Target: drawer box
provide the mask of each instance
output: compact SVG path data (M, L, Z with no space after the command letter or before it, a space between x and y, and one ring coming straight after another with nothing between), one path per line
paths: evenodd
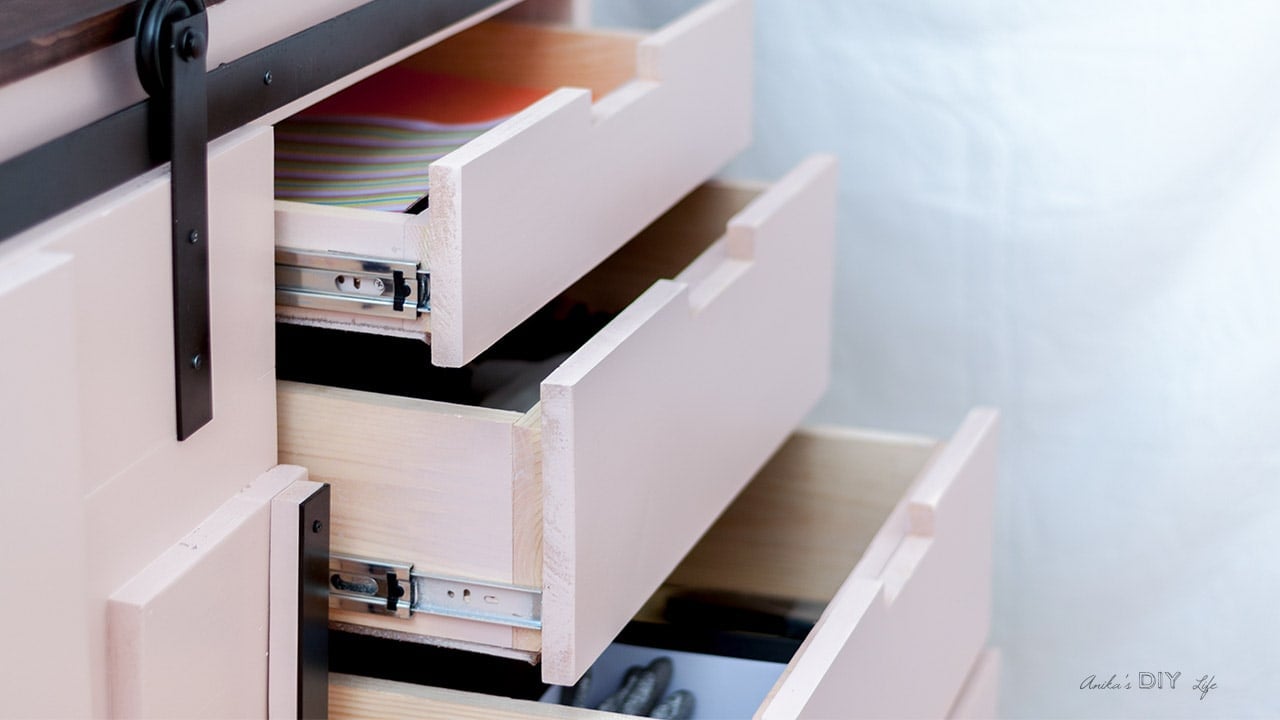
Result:
M281 320L431 340L433 364L452 367L466 364L626 242L745 147L750 137L751 85L751 9L748 0L712 0L651 34L579 30L498 20L479 24L403 62L401 66L429 73L513 86L553 89L550 94L429 166L430 207L418 216L282 201L277 204L277 246L290 250L348 254L418 264L430 273L430 311L417 314L410 305L403 319L280 304L277 312Z
M831 428L799 431L742 492L668 580L663 592L680 588L715 589L828 603L825 610L755 714L763 718L939 718L989 702L994 684L990 662L982 659L990 612L992 506L996 458L997 413L981 408L970 413L950 441L936 444L923 439ZM608 714L464 692L335 676L330 691L332 717L368 717L379 712L398 717L557 717L602 718Z
M334 552L412 563L415 571L541 589L540 632L424 612L408 618L336 610L333 621L444 644L467 643L492 652L542 653L544 680L571 684L582 674L815 403L827 384L836 167L830 158L814 157L765 190L714 183L703 186L567 292L594 308L621 312L540 383L541 402L526 414L304 384L280 383L280 461L306 466L314 479L333 485Z

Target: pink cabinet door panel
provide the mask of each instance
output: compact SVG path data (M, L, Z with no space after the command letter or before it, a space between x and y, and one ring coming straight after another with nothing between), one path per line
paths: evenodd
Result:
M268 635L270 591L274 588L271 569L272 499L296 481L306 481L305 469L278 465L225 502L180 541L161 554L115 592L108 601L111 716L123 718L156 717L265 717L268 703ZM284 624L297 623L295 617L276 616ZM291 555L296 567L296 549Z

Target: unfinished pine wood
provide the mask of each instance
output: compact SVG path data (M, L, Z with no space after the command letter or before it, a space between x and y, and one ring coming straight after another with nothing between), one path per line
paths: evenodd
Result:
M559 636L563 655L556 663L543 656L546 680L571 684L661 582L720 511L787 435L826 386L836 168L830 158L813 158L765 192L713 183L598 268L603 280L586 279L570 293L610 311L630 292L635 302L542 383L543 403L524 414L281 382L279 400L281 461L309 466L313 478L334 486L334 551L412 563L426 571L543 587L543 633L475 625L422 615L409 620L337 612L335 620L396 633L545 652L550 633ZM585 529L575 545L562 536L578 520ZM549 486L551 456L558 458L557 496ZM570 662L562 648L578 642L584 649ZM579 547L593 555L579 563ZM842 564L835 585L851 567Z
M85 717L91 713L91 663L87 648L90 603L81 593L51 590L65 588L86 573L86 550L79 458L74 450L80 437L79 408L75 381L77 348L73 316L80 298L74 280L73 257L64 253L33 251L14 253L0 246L0 324L7 340L0 343L0 393L5 409L0 415L0 558L0 572L10 590L0 595L0 642L10 659L0 677L0 697L4 698L5 717ZM49 303L50 288L62 288L61 302Z
M737 182L713 181L701 185L618 250L567 289L564 294L574 302L583 303L590 311L617 314L638 298L657 278L675 278L679 276L693 284L722 260L721 256L707 253L708 248L723 235L731 219L768 188ZM704 255L709 262L697 263ZM705 265L706 271L698 272Z
M832 717L902 718L947 716L986 640L990 615L991 542L996 456L997 413L991 409L973 410L953 437L937 453L869 546L756 715L761 718Z
M136 29L136 12L130 0L10 0L0 5L0 85L31 75L71 59L106 47L114 43L133 39ZM214 5L222 0L206 0L207 5Z
M791 436L714 524L666 581L672 585L826 602L833 597L937 446L934 441L923 438L827 427L804 429Z
M264 474L202 521L199 526L152 562L112 595L106 607L109 637L111 717L126 718L157 717L265 717L267 708L269 589L271 585L269 554L272 498L306 473L299 467L281 467Z
M809 158L729 221L727 234L696 259L689 274L658 281L542 383L544 525L543 678L550 683L573 684L742 487L780 445L825 389L829 368L829 332L836 172L832 158Z
M280 465L273 472L290 474L291 482L271 499L269 556L268 687L267 693L268 703L267 715L271 718L298 718L299 606L299 555L301 550L299 521L301 505L322 489L324 484L307 480L306 469L295 466Z
M1001 663L1001 655L999 649L987 648L977 660L966 681L962 692L948 716L953 720L988 720L999 717L998 712Z
M749 141L751 12L748 0L712 0L658 31L641 38L618 32L589 32L517 23L485 23L437 45L406 63L431 71L474 75L509 83L559 89L472 142L431 164L431 209L409 223L425 226L425 241L415 250L432 275L430 326L329 313L329 326L431 338L433 363L445 366L464 365L619 247L739 152ZM361 253L385 246L383 221L376 221L369 241L356 232L323 249ZM301 247L306 241L285 221L280 245ZM313 314L284 310L284 316L319 323ZM286 203L281 211L293 212L297 206Z
M524 578L530 573L528 553L515 553L516 492L526 497L536 479L522 467L517 473L517 460L529 459L527 426L519 426L522 414L296 383L280 383L278 394L280 461L308 467L311 479L332 485L331 548L333 552L411 563L417 571L506 583L514 583L517 564ZM334 609L331 619L396 633L457 640L505 648L513 647L512 628L421 614L405 619Z

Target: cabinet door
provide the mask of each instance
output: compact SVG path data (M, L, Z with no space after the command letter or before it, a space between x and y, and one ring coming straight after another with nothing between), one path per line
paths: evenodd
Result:
M92 715L106 715L109 705L106 599L276 461L274 406L272 152L270 128L244 128L209 145L211 314L214 419L185 442L176 441L172 344L172 291L170 261L170 194L167 167L144 175L0 244L0 371L5 407L0 479L5 521L5 578L23 578L23 592L4 593L0 626L23 658L40 658L44 648L59 653L48 668L33 659L24 661L24 672L42 680L17 681L6 701L34 704L34 711L74 716L86 702ZM57 713L54 703L82 703ZM48 692L39 682L56 683L59 692ZM40 604L26 612L25 596Z

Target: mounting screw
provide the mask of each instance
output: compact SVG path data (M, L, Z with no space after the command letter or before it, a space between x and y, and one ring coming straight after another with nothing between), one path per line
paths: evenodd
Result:
M263 76L264 85L270 85L273 80L273 76L271 71L266 71Z
M190 363L191 367L197 370L201 369L203 364L203 360L202 355L196 354L191 358Z
M185 60L197 58L201 57L204 53L206 44L205 36L200 32L188 29L183 34L179 41L178 46L180 56Z
M188 237L189 243L194 244L198 243L200 238L199 232L196 230L191 230Z
M312 525L312 529L313 533L319 533L323 528L323 523L319 520L315 520Z

